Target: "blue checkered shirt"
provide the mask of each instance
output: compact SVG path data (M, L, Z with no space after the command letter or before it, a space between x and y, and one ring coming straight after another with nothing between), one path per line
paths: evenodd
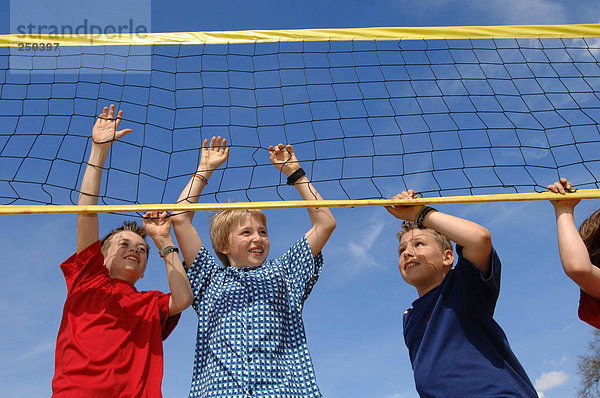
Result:
M322 271L323 261L321 253L314 259L308 243L304 236L279 258L265 261L258 269L225 267L217 263L203 246L187 273L194 293L193 307L198 315L198 327L194 366L190 397L278 397L321 397L307 345L302 316L303 304Z

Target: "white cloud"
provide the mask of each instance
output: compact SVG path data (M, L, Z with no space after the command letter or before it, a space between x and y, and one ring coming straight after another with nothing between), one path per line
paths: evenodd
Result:
M377 263L369 253L375 241L377 240L384 228L384 223L377 220L373 220L373 224L369 225L366 229L361 229L362 233L356 234L356 242L349 242L347 246L348 250L355 260L363 265L378 267L383 267L381 264Z
M544 366L557 366L564 365L569 360L567 356L565 355L564 355L558 360L555 359L551 360L544 360L543 363Z
M552 371L548 372L543 372L540 377L537 378L534 384L536 390L541 392L552 389L556 387L560 386L566 383L569 378L569 375L563 371Z
M24 361L38 356L46 353L54 349L54 342L43 342L32 347L26 352L24 354L17 358L17 361Z

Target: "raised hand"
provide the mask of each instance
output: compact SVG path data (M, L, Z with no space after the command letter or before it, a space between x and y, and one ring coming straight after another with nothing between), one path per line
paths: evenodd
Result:
M209 144L208 138L204 140L202 146L200 163L196 172L209 172L211 173L226 161L229 155L229 149L227 146L227 140L220 137L216 137L212 136Z
M558 181L552 184L547 187L548 191L558 193L562 195L570 192L574 192L575 190L572 185L567 179L563 177ZM572 210L580 201L580 199L572 199L570 200L549 200L556 209L567 209Z
M416 216L423 205L398 205L396 206L384 206L389 213L393 215L397 218L408 221L414 222ZM403 191L399 194L395 195L392 199L405 199L410 200L417 199L418 197L414 190L410 189L407 191Z
M268 148L270 160L274 166L287 176L289 176L301 167L295 155L292 145L289 144L285 146L281 143L275 147L271 146Z
M92 132L92 138L94 143L100 145L109 144L121 138L132 131L131 129L118 130L118 127L122 119L123 112L119 110L115 119L114 115L115 107L112 103L109 107L104 107L96 122L93 127Z
M160 249L159 243L164 242L171 239L170 234L171 224L171 220L167 212L162 212L152 211L144 214L143 219L143 225L145 230L159 248Z

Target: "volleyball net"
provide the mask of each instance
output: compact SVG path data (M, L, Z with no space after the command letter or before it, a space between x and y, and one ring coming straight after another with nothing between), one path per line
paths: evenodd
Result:
M390 204L384 200L407 188L420 192L427 204L549 199L544 188L564 175L579 188L578 197L599 197L600 157L600 25L551 25L539 26L330 29L274 31L154 33L135 35L0 35L0 214L49 212L170 210L182 206L173 204L199 163L202 140L216 135L226 138L231 149L228 161L213 174L195 209L250 207L360 206ZM113 102L125 114L120 127L134 130L113 145L106 163L98 206L76 207L79 189L91 143L91 129L102 108ZM278 143L292 144L303 168L326 202L297 201L297 193L285 185L285 177L270 163L267 148Z

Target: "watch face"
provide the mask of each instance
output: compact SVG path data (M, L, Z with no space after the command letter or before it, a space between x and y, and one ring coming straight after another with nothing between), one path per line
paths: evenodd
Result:
M177 247L173 246L168 246L159 252L159 255L162 257L172 252L177 252L179 251Z

